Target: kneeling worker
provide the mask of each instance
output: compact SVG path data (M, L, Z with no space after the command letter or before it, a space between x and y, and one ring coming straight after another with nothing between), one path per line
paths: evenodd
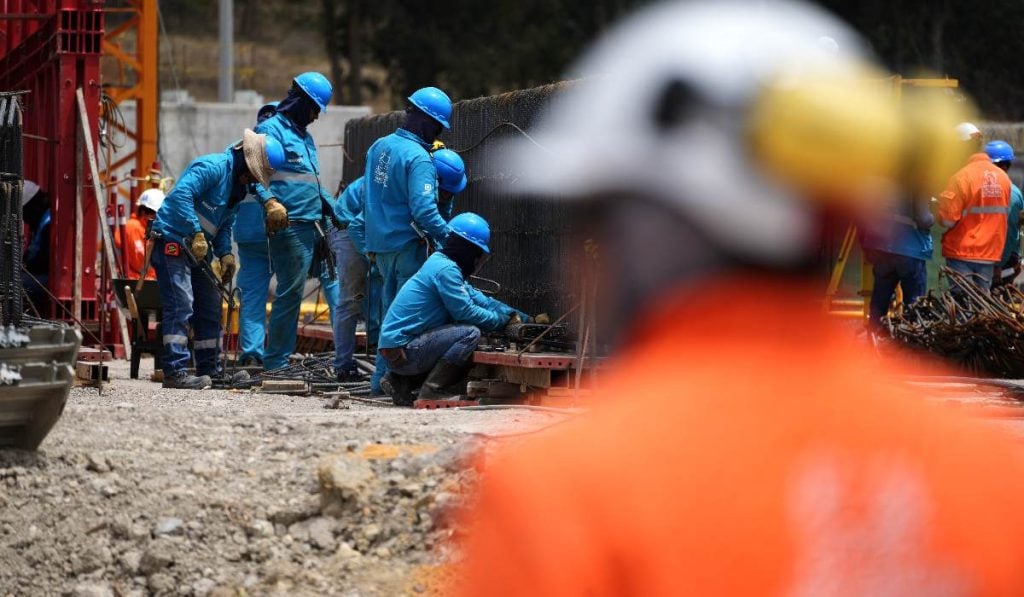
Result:
M163 306L164 388L203 389L211 387L213 379L226 380L226 375L219 363L221 336L221 297L209 266L209 244L220 261L222 280L229 281L234 274L235 259L231 252L231 234L238 206L254 183L268 184L272 172L285 162L285 153L281 144L273 138L245 129L242 141L223 153L201 156L190 164L161 206L153 223L154 248L152 257ZM197 376L188 375L186 369L191 357L188 347L189 323L193 326Z
M453 218L449 224L451 230L441 251L431 255L417 273L402 286L385 317L381 328L379 352L388 363L390 371L385 383L396 405L408 406L412 404L417 377L429 372L419 392L419 399L439 399L452 398L445 390L462 380L468 368L468 362L481 337L481 330L492 331L500 329L517 317L526 322L527 316L500 301L487 297L470 285L467 279L480 267L489 251L490 230L486 221L474 213L463 213Z

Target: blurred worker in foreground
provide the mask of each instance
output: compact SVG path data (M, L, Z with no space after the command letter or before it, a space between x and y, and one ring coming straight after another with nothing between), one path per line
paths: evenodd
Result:
M457 588L464 595L1024 595L1024 468L1021 449L995 428L924 399L896 381L910 366L896 361L881 363L851 339L849 330L820 311L824 287L819 269L805 266L819 250L815 232L828 212L871 209L895 191L916 195L937 188L962 159L950 137L958 107L923 91L904 90L904 112L859 51L860 43L846 27L811 6L780 0L769 2L669 2L644 11L606 37L572 75L602 73L563 92L530 132L546 152L522 146L511 162L538 195L583 200L602 248L604 330L618 337L622 348L602 379L591 413L489 455L464 546L467 572ZM835 39L840 51L829 55L816 48L822 34ZM929 137L928 144L903 144L907 138Z
M437 170L429 152L434 141L444 129L449 129L452 106L450 98L441 90L434 87L425 87L411 94L403 124L396 132L377 140L368 150L364 180L364 210L351 224L353 234L365 239L365 251L381 276L382 286L378 304L369 307L383 316L404 283L415 274L426 259L431 244L442 244L448 233L448 226L439 211ZM386 362L378 356L375 372L371 380L371 391L381 393L380 380L386 372ZM370 344L375 344L377 339L369 339Z
M306 72L295 77L287 96L279 102L274 114L259 124L255 130L274 138L283 145L287 156L286 162L272 177L269 186L257 185L256 191L264 208L266 231L269 236L270 261L277 283L269 321L268 341L263 358L264 370L284 367L295 346L299 314L307 275L313 260L315 246L321 239L321 222L326 215L323 206L332 199L322 187L319 177L320 168L314 139L307 129L327 108L332 96L332 86L325 76L316 72Z
M1011 180L1011 198L1007 216L1007 235L1000 262L997 266L993 281L993 287L1012 283L1021 271L1020 227L1021 223L1020 215L1024 207L1024 197L1018 187ZM1010 144L1001 140L996 140L986 144L985 151L995 165L1007 173L1015 160L1014 150Z
M136 210L126 224L125 229L124 239L116 238L118 248L125 253L127 267L126 276L130 279L138 279L143 276L142 270L146 265L146 247L149 228L165 198L165 194L161 189L151 188L142 192L138 200ZM145 280L156 280L156 271L149 268L145 274Z
M469 284L469 277L477 271L489 254L490 229L486 221L474 213L462 213L450 220L451 231L441 250L430 256L418 272L402 286L382 322L379 353L388 361L389 371L384 384L396 406L413 405L413 392L421 385L417 398L430 400L458 398L459 391L451 389L463 380L471 364L470 359L481 338L481 331L495 331L512 322L529 320L526 315L495 299L485 296Z
M179 389L203 389L211 387L213 381L228 382L238 381L227 376L220 363L222 298L210 267L211 256L219 258L222 281L229 281L237 268L231 250L232 230L238 206L253 183L268 184L274 170L284 165L286 157L284 149L275 139L246 129L242 141L223 153L201 156L190 164L164 201L153 223L152 232L155 238L152 261L156 271L163 311L162 315L164 387ZM190 325L193 332L197 376L190 375L186 370L191 360L188 344Z
M962 123L956 128L961 139L972 151L967 163L952 177L939 197L938 217L940 224L948 229L943 235L942 252L948 267L965 276L986 293L991 286L996 268L1001 262L1007 234L1007 217L1010 203L1011 183L1006 173L994 164L982 149L980 132L972 123Z

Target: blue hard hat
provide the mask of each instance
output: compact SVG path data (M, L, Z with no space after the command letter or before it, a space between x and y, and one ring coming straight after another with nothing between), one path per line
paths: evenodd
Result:
M446 129L451 129L449 121L451 116L452 108L452 103L448 95L441 90L435 87L425 87L414 92L408 99L413 105L440 123Z
M461 157L454 151L447 149L441 149L433 152L433 157L438 176L440 188L448 192L456 194L464 190L467 185L468 180L465 171L465 166Z
M269 135L265 135L265 149L270 167L276 170L286 163L286 157L284 149L281 143L276 139Z
M326 112L327 107L331 100L333 91L331 83L323 74L313 71L300 74L292 80L318 105L321 111Z
M1015 158L1014 150L1010 144L1001 140L995 140L986 144L985 151L988 155L993 163L1013 161Z
M488 223L481 217L475 213L467 212L456 216L448 223L453 233L479 247L486 253L490 253L488 245L490 237L490 229Z
M257 118L256 125L262 122L274 114L279 103L278 101L273 101L264 105L258 110L257 114Z

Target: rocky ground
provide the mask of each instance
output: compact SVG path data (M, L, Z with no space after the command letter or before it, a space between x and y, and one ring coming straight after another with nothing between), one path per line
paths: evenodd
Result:
M446 565L455 558L447 547L457 530L450 519L477 478L472 456L493 443L487 439L527 431L560 421L565 415L517 411L416 411L357 404L330 410L324 398L279 396L227 391L167 391L145 380L128 381L126 365L115 363L110 374L116 380L99 396L94 388L74 388L63 417L37 453L0 451L0 595L61 594L88 596L123 595L243 595L284 594L399 595L443 592Z

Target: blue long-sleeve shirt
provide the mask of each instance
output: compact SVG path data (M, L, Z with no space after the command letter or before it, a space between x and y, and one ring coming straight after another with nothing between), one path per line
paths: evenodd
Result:
M438 208L438 181L435 167L428 150L430 146L414 134L400 128L394 133L377 140L368 151L364 182L363 223L359 226L365 226L365 251L377 253L398 252L411 242L416 242L421 238L414 228L414 224L436 244L442 243L450 231Z
M269 190L258 184L255 187L261 205L274 196L287 209L289 221L318 221L323 217L321 197L329 202L331 198L322 187L319 180L320 171L316 146L312 136L298 127L284 113L277 113L255 126L255 132L266 134L278 140L284 147L286 162L272 174Z
M504 326L515 313L526 321L526 315L499 301L483 294L466 281L458 265L443 253L433 253L417 273L402 286L386 315L382 324L379 343L380 348L404 347L414 338L430 330L452 323L475 325L485 331L494 331Z
M223 153L205 155L195 159L186 169L165 199L157 213L153 225L153 231L169 241L177 243L202 231L216 256L220 257L231 252L232 231L237 211L236 206L230 205L234 159L230 150Z

